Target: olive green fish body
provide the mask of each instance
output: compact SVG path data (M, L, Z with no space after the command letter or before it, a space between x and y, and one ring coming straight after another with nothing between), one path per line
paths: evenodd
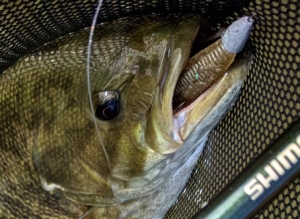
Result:
M121 112L113 122L98 121L100 132L112 168L110 171L96 132L89 106L86 82L86 65L88 29L59 39L44 46L32 54L26 56L1 75L0 113L1 153L0 215L6 218L36 218L73 218L82 215L86 209L80 205L105 205L121 203L123 199L130 199L144 195L130 190L144 191L141 185L148 185L161 169L165 161L165 157L150 150L140 150L136 144L142 137L141 133L156 92L156 87L160 84L169 58L167 56L169 49L185 49L188 55L192 41L200 23L199 16L171 17L152 16L140 18L127 18L100 25L96 29L92 46L91 63L91 79L93 100L97 104L97 93L104 90L116 90L120 93L121 103ZM164 182L159 181L156 186L150 186L145 193L150 193ZM191 39L184 42L181 37L185 34ZM129 187L127 180L136 179ZM133 71L133 66L139 66L138 72ZM64 196L75 202L65 201ZM112 190L112 185L121 189ZM147 174L149 179L141 179ZM114 194L123 190L124 194ZM153 169L157 169L153 176ZM162 178L168 177L168 173ZM61 195L49 195L55 193Z
M86 69L89 29L83 30L58 39L41 47L33 53L24 57L0 76L0 178L0 218L76 218L86 213L92 205L96 209L85 218L107 218L111 219L124 218L162 218L182 190L203 148L207 134L220 120L235 99L248 70L250 58L249 54L235 61L225 74L214 83L206 94L187 111L173 113L172 104L175 88L179 77L187 63L193 40L204 19L196 15L178 16L174 15L166 16L155 15L142 17L123 18L97 26L91 47L90 74L88 78ZM103 97L114 92L110 97L119 104L117 116L110 120L105 118L108 107ZM90 106L87 79L91 82L92 105L97 117L93 116Z

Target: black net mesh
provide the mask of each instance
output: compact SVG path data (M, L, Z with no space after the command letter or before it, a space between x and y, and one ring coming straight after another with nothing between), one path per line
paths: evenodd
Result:
M121 1L106 1L101 9L99 22L126 16L139 15L153 13L199 13L212 21L213 25L217 27L228 24L242 15L256 14L256 22L250 39L254 50L255 59L249 75L244 84L242 92L236 104L230 111L227 116L210 135L207 145L196 166L186 187L176 203L169 211L165 218L175 219L190 218L200 209L202 205L208 202L253 160L259 155L299 117L300 106L299 101L300 88L299 84L300 74L299 68L300 58L299 53L300 27L299 4L298 0L285 0L279 1L263 0L249 1L223 0L217 1L207 0L203 1L191 0L184 1L178 0L163 1L157 0L149 1L141 0ZM1 1L0 6L0 71L5 70L23 55L58 37L90 25L97 2L84 0L80 1L24 1ZM289 185L271 202L255 215L255 218L299 218L300 208L300 178L297 178Z

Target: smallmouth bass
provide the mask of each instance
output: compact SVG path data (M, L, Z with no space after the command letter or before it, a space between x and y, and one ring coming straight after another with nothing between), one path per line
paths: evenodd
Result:
M173 16L154 15L142 17L129 17L98 25L95 32L91 50L91 91L95 115L92 114L89 104L86 74L87 41L90 30L83 30L58 39L45 45L32 54L25 56L1 75L0 114L1 151L0 216L6 218L74 218L79 217L89 210L91 206L96 206L95 210L84 218L162 218L182 190L203 147L208 133L222 118L235 99L248 70L251 59L249 53L237 58L224 75L217 80L188 106L175 112L172 108L173 95L179 76L187 64L192 44L203 19L197 15ZM94 123L96 115L96 127Z

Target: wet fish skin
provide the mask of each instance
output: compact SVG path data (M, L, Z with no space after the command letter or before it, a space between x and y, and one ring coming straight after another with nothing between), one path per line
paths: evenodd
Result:
M152 99L156 92L156 87L160 82L159 69L166 62L158 56L164 56L169 42L181 23L181 35L189 33L192 38L199 25L199 16L193 18L183 17L174 19L152 16L148 18L127 18L101 25L96 29L92 51L91 68L92 94L94 95L103 90L120 90L123 110L116 121L112 124L99 120L100 132L111 163L114 169L110 172L97 138L89 107L86 83L86 55L89 30L85 30L59 39L40 48L35 52L23 58L1 75L0 80L0 144L1 150L0 189L0 216L6 218L33 218L37 217L46 218L75 218L83 214L87 209L86 205L99 203L106 204L115 204L120 202L111 189L111 182L107 183L106 179L112 174L127 178L143 175L145 160L148 153L129 145L128 138L140 121L144 122L143 113L147 112L152 103ZM175 38L171 46L177 46L176 42L188 52L191 46L192 40L183 41ZM147 162L149 166L165 158L158 154L152 154ZM80 194L80 190L94 192L98 194L97 200ZM139 64L139 74L131 74L130 69L133 64ZM114 145L113 141L119 142ZM96 169L98 174L92 170Z
M207 134L219 122L235 99L247 72L250 58L246 56L238 60L201 105L191 111L190 126L183 143L172 136L172 107L170 102L178 77L186 62L193 38L201 22L198 16L170 18L150 17L121 19L102 26L96 30L92 49L91 76L93 99L102 90L118 90L121 98L121 111L117 118L111 121L98 121L101 136L112 167L110 171L95 129L89 107L86 83L86 48L89 31L83 31L55 41L41 48L33 54L26 56L1 76L0 81L1 90L0 97L0 143L1 150L0 189L0 216L7 218L25 217L58 218L75 218L86 212L90 204L98 207L86 218L161 218L176 199L186 182L193 167L203 148ZM139 65L138 73L130 71L133 65ZM197 124L192 124L197 115L201 118ZM153 142L162 142L164 145L154 145ZM162 75L167 72L164 84ZM152 127L157 127L158 132L153 131ZM106 204L111 206L99 206Z

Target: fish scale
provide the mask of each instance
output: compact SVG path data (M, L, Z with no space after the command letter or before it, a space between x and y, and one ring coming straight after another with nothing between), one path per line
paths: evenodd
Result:
M2 89L1 97L0 125L0 132L8 134L0 136L2 152L1 159L8 158L7 168L1 171L0 198L5 199L0 202L0 216L6 218L25 217L58 218L75 218L81 216L93 205L97 208L86 218L161 218L176 199L186 182L193 167L203 148L208 131L214 127L234 101L247 71L250 59L247 55L235 64L228 75L216 85L218 89L206 98L206 106L199 106L198 112L205 111L199 124L192 124L183 140L179 141L169 130L175 129L169 122L173 117L171 98L178 78L189 56L192 41L202 21L202 17L195 15L178 16L153 15L141 17L124 18L102 24L96 28L92 48L91 69L92 98L97 98L99 93L109 89L120 93L120 111L117 117L110 121L97 120L102 140L110 163L106 159L98 138L89 106L86 84L86 56L88 29L64 37L47 44L21 59L2 74L0 78ZM131 66L138 66L138 72L130 72ZM93 100L95 109L100 101ZM162 208L166 200L170 201Z

